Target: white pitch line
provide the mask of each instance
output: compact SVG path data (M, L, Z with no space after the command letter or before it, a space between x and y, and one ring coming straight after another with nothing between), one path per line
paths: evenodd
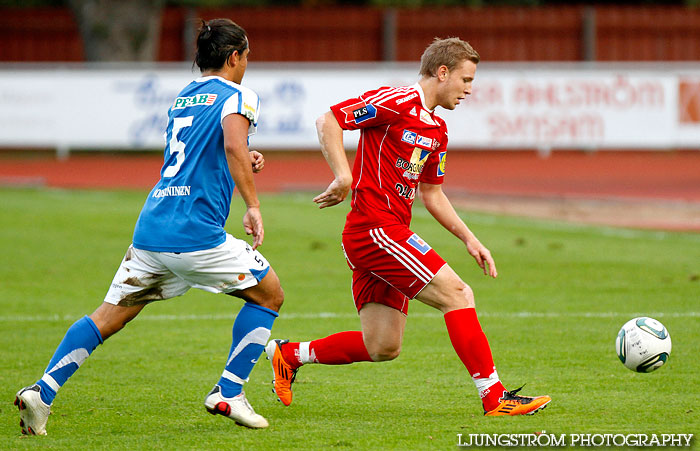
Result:
M642 316L647 316L655 318L700 318L700 312L694 311L687 312L635 312L631 313L617 312L512 312L481 312L477 314L481 318L588 318L594 319L613 318L630 318ZM143 314L138 316L138 320L143 321L198 321L221 320L232 320L236 319L236 314L229 314L177 315L161 314ZM57 315L12 315L0 316L0 322L47 322L74 321L83 316L65 315ZM309 319L313 320L324 319L337 319L358 318L357 313L314 312L316 313L281 313L279 320ZM442 318L442 314L438 312L414 313L409 313L409 318Z

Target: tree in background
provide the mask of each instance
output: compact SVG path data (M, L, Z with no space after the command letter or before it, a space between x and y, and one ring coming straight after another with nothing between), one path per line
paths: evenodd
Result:
M161 18L161 13L165 0L67 0L74 14L83 38L86 61L154 61L157 57Z

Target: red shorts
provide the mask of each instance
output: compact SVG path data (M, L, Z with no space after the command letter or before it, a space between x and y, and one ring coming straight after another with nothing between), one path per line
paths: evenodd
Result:
M433 278L446 263L429 245L407 227L402 225L375 228L359 232L343 233L342 243L346 259L353 272L352 287L353 296L358 312L365 303L373 302L389 306L407 314L409 299L413 299Z

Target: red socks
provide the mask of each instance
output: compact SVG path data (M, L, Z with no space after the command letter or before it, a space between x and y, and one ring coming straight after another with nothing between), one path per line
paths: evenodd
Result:
M469 372L479 392L486 411L494 410L498 405L505 389L501 383L496 372L489 344L478 320L474 308L465 308L447 312L444 317L450 339L457 354ZM347 331L334 334L327 337L309 342L291 342L282 346L283 359L295 369L306 363L317 363L335 365L371 360L364 343L361 331Z
M349 364L354 362L371 361L370 357L364 344L362 333L361 331L347 331L334 334L327 337L309 342L293 343L291 342L282 346L282 355L285 361L295 368L307 363L318 363L332 365Z
M489 344L477 318L475 308L465 308L448 312L444 316L445 321L452 344L457 354L469 372L478 389L485 408L488 411L497 407L500 402L498 400L502 395L505 389L498 378L495 368Z

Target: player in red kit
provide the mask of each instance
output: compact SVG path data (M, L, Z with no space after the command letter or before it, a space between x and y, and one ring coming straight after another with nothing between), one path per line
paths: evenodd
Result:
M468 43L457 38L435 39L421 57L420 81L410 87L384 87L335 105L316 122L321 149L335 176L328 188L313 200L322 208L336 205L344 200L352 187L352 200L342 237L343 250L352 273L352 292L363 330L342 332L309 342L270 341L265 348L274 370L274 389L282 404L289 405L292 400L291 385L300 366L308 363L345 364L362 361L382 361L395 359L400 353L409 300L414 298L442 312L453 347L470 374L481 397L486 416L532 414L552 401L549 396L528 397L517 395L518 390L507 391L499 381L488 342L476 317L473 291L424 240L410 230L411 210L417 192L432 217L466 244L467 250L487 275L496 278L497 270L491 254L458 216L442 189L445 167L448 136L445 122L433 112L437 105L452 111L470 92L480 56ZM362 130L352 173L343 146L343 130Z

